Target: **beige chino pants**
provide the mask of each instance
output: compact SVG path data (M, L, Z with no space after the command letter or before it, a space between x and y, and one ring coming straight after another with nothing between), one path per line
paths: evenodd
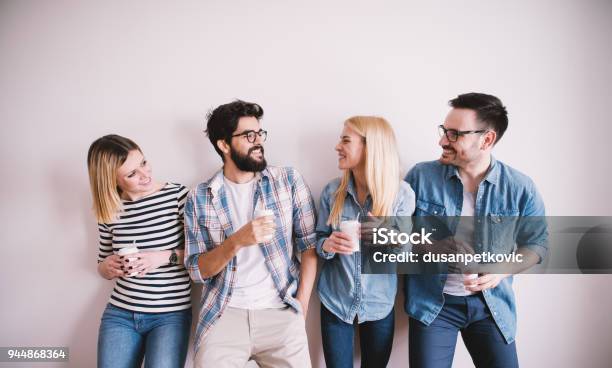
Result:
M261 368L272 367L302 367L307 368L311 367L304 317L301 313L296 313L292 308L256 310L250 310L227 307L221 317L213 326L202 342L195 355L195 368L239 367L243 368L249 360L254 360Z

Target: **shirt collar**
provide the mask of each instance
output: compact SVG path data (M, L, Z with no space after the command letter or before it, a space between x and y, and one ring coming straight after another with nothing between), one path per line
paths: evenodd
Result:
M223 168L222 168L216 172L211 179L208 186L214 194L217 194L224 185L224 181ZM263 171L256 173L256 177L255 179L258 183L265 179L268 180L271 175L270 171L266 167Z
M500 166L497 162L495 158L491 155L491 162L489 170L484 180L488 181L492 184L496 185L499 183L500 169L501 171Z
M352 172L351 172L349 176L349 180L347 188L347 193L348 193L352 196L354 201L357 202L357 195L354 180Z
M355 203L359 204L358 198L356 190L354 178L352 173L351 171L347 188L347 192L352 198L354 202ZM371 201L371 195L369 192L366 197L366 201L365 203L366 207L368 205L368 201Z
M499 182L500 166L495 158L491 154L491 162L487 173L484 180L492 184L497 185ZM453 177L457 177L457 179L460 179L458 172L457 167L453 165L448 165L446 172L446 181Z

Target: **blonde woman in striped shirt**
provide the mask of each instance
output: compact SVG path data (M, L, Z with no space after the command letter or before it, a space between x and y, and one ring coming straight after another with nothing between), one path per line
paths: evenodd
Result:
M146 367L183 367L187 352L191 322L190 280L183 264L184 241L183 228L183 208L188 189L180 184L158 182L153 179L151 168L138 145L130 139L116 135L107 135L96 140L90 147L87 158L91 190L100 236L99 242L98 273L107 280L115 280L115 286L103 315L99 331L97 361L99 367L140 367L144 358ZM137 246L137 253L124 256L117 254L122 248Z

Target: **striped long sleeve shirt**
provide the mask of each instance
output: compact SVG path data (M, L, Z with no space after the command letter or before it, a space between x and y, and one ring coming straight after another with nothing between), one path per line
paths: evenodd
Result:
M118 219L111 223L98 223L99 235L99 247L98 262L102 262L107 256L118 252L121 248L135 244L141 252L177 249L184 247L183 218L184 204L188 191L186 187L178 184L168 183L159 191L135 201L123 201L123 210ZM135 312L152 313L172 312L191 308L189 275L183 265L172 265L168 263L141 277L121 277L117 279L109 301L113 305Z

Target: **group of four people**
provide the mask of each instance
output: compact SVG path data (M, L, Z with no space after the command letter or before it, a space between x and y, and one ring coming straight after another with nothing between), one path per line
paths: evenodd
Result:
M190 281L203 287L195 336L195 367L243 367L251 359L262 367L311 367L305 321L317 270L317 258L324 260L317 287L321 305L321 330L325 362L328 367L353 367L354 323L358 325L362 367L386 367L391 353L394 331L394 306L398 282L396 274L362 274L362 259L353 247L351 236L339 230L340 221L372 216L544 216L544 205L531 179L492 157L491 151L508 126L507 111L496 96L469 92L450 101L451 109L439 130L442 155L439 160L417 164L401 181L397 142L389 122L379 117L357 116L346 119L336 150L343 175L324 186L317 214L311 193L301 174L293 168L268 166L263 153L267 132L260 126L263 110L259 105L238 100L215 108L208 116L206 133L224 165L214 176L190 191L183 185L153 181L151 169L140 148L132 140L112 134L95 140L88 152L88 170L100 236L98 272L106 279L117 279L101 322L98 341L98 367L137 367L144 361L146 367L182 367L186 358L191 325ZM409 316L409 362L411 367L450 367L459 331L477 367L518 367L515 343L516 317L511 274L483 274L470 277L459 274L410 275L405 278L405 309ZM542 260L547 250L545 233L516 233L517 250L529 260L520 271ZM478 225L467 235L468 243L480 241ZM129 256L117 254L126 247L137 246L138 252Z

